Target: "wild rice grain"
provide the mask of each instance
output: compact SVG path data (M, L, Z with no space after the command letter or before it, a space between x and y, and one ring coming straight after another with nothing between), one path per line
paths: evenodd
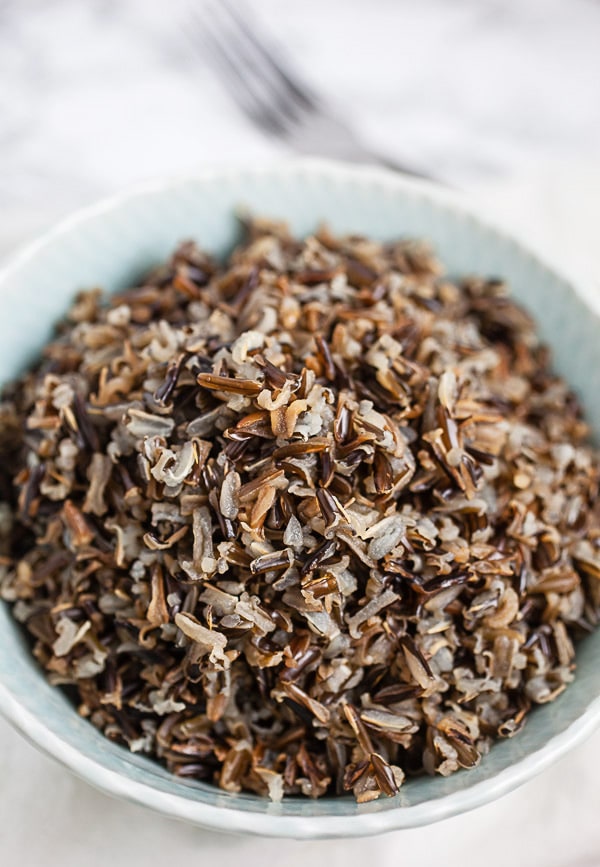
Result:
M599 462L573 394L552 369L530 319L509 297L504 283L478 276L452 283L425 246L406 240L382 244L359 236L336 238L326 230L299 242L279 223L248 221L246 240L222 267L188 241L138 286L107 299L94 292L82 293L37 367L6 389L0 407L0 591L31 636L33 651L52 679L78 696L78 711L111 738L161 761L177 776L212 781L229 792L250 791L272 798L352 793L360 803L391 795L414 773L447 774L477 765L495 738L516 736L534 705L554 700L574 677L576 638L596 627L600 612Z

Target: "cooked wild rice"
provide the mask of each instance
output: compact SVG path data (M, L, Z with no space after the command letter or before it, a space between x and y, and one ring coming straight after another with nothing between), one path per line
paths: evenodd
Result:
M139 286L107 300L97 291L82 293L37 368L6 390L1 410L0 590L32 637L34 653L54 684L71 687L80 712L112 739L157 758L178 776L213 781L230 792L249 790L272 797L352 792L360 802L395 793L407 774L451 772L476 765L494 739L518 733L533 705L553 700L574 677L574 638L597 624L600 601L600 523L596 505L599 471L576 400L556 375L527 315L509 299L501 281L477 278L452 281L422 244L404 241L382 244L360 237L334 238L326 229L300 243L280 225L258 220L247 225L247 239L223 268L189 242Z

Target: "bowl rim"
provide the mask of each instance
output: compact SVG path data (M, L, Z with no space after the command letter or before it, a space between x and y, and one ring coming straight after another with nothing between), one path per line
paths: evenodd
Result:
M19 701L6 684L0 682L0 714L34 746L104 793L147 807L163 815L222 832L284 838L317 839L336 837L359 837L426 825L472 810L506 794L540 773L592 734L600 724L600 696L593 697L585 711L565 729L533 752L491 777L455 792L411 806L394 806L380 811L338 816L333 815L311 816L279 814L273 809L262 812L239 810L232 799L231 805L211 805L180 795L162 791L105 767L97 761L84 755L52 731ZM545 252L539 252L534 244L524 244L455 192L428 181L403 176L381 167L350 164L321 158L293 158L268 162L237 163L208 167L192 175L168 177L135 184L67 216L32 241L20 246L0 267L0 293L14 273L62 236L101 216L117 211L131 200L176 190L184 186L240 176L282 178L295 173L311 173L340 181L378 183L382 188L418 195L483 227L535 262L548 276L559 277L595 314L600 315L600 296L587 281L566 276Z

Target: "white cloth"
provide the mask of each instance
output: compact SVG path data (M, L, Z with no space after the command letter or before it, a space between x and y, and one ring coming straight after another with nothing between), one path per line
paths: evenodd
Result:
M262 19L276 31L312 81L343 102L373 142L407 160L414 154L436 173L461 186L515 232L531 239L600 285L600 254L597 243L600 209L600 105L596 92L600 66L597 48L600 4L584 0L513 0L477 2L371 0L368 4L343 0L255 0ZM160 4L142 0L52 0L0 1L0 202L0 255L72 208L145 177L190 173L207 161L248 160L286 152L284 146L266 139L246 125L187 40L188 0ZM214 857L221 867L270 863L335 867L371 863L456 867L477 863L583 867L600 863L600 825L597 820L600 761L600 732L537 779L499 801L436 826L364 840L299 843L225 837L178 824L99 794L41 755L0 720L0 861L17 867L131 867L210 863Z

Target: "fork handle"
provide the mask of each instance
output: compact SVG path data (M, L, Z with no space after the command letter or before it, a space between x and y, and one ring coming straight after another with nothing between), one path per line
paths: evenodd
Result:
M399 162L385 155L368 150L366 156L371 158L375 163L398 173L403 174L420 179L430 181L438 181L440 180L431 174L413 165L409 165L405 163Z

